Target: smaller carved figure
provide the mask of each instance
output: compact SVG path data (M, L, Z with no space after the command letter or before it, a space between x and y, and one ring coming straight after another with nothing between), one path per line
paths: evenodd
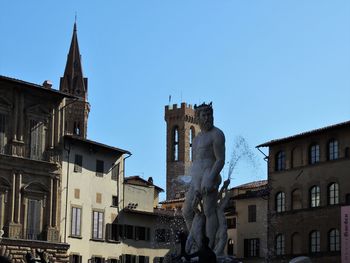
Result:
M196 191L194 200L193 200L192 204L192 208L195 214L190 231L186 244L186 252L188 253L198 250L202 245L202 241L205 231L205 216L203 210L202 197L199 191Z

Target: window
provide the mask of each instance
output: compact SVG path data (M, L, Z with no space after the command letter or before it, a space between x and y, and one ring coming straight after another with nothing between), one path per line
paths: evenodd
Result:
M256 205L249 205L248 208L248 222L256 222Z
M143 227L139 226L136 226L135 229L135 239L138 240L143 240L147 241L149 240L150 232L150 228Z
M227 218L227 228L230 229L235 229L236 227L236 218Z
M104 261L104 258L96 256L95 255L92 259L92 262L90 263L104 263L105 259Z
M112 196L112 206L117 207L118 207L118 196Z
M310 234L310 251L311 253L315 253L320 252L320 232L318 231L312 231Z
M104 213L102 212L97 211L93 211L93 221L92 238L95 239L102 239L103 237L103 229L104 217Z
M45 135L44 122L32 119L30 121L30 158L33 159L38 160L42 160L45 147Z
M227 243L227 254L231 256L233 256L234 252L234 243L232 239L229 239Z
M328 159L331 160L335 160L339 158L339 152L338 141L336 140L331 140L328 145Z
M103 177L104 169L104 161L100 160L96 160L96 176Z
M26 237L27 239L36 240L40 240L41 238L41 232L42 228L41 224L42 216L42 205L40 200L30 199L28 199L27 206L28 204L27 211L27 226Z
M81 173L82 171L82 156L77 154L75 156L74 171L74 172Z
M274 170L279 171L285 170L286 166L285 168L285 152L283 151L279 151L276 155L276 163L275 167L276 169Z
M134 255L129 254L125 254L122 256L123 262L124 263L136 263L136 256Z
M111 257L108 261L108 263L118 263L118 259L112 258Z
M192 161L193 159L193 140L195 135L195 131L193 126L192 126L189 131L189 160Z
M292 209L294 210L303 208L302 207L302 202L301 191L299 189L295 189L294 191L293 189L292 196Z
M319 186L313 186L310 190L310 207L319 207L320 205L320 190Z
M340 237L339 230L337 229L331 229L328 234L328 243L329 251L340 251Z
M106 224L106 231L107 239L111 241L118 241L120 236L119 233L119 225L115 224Z
M69 262L72 263L82 263L82 256L75 254L71 255L70 254L70 258Z
M7 121L8 121L7 115L0 113L0 153L3 154L6 152L7 140L7 133L8 125Z
M330 205L334 205L339 203L339 185L336 183L331 183L328 187L328 204Z
M80 237L81 235L81 208L76 207L72 207L71 220L71 236L75 236Z
M275 244L276 250L276 255L284 255L285 253L285 239L284 235L280 234L276 236Z
M314 164L320 161L320 154L319 145L315 144L313 145L311 145L310 150L310 164Z
M120 170L120 163L117 163L112 169L112 173L111 178L112 180L116 180L117 181L119 176Z
M134 227L131 225L126 225L124 226L125 230L125 237L128 239L134 239Z
M145 256L138 256L138 263L148 263L149 261L149 257Z
M244 239L244 257L259 257L259 239Z
M173 133L173 161L178 161L179 159L179 136L178 127L175 127Z
M285 194L284 192L280 192L276 194L276 210L278 213L286 211L285 210Z
M170 229L156 229L155 234L156 243L157 242L169 242L170 240Z

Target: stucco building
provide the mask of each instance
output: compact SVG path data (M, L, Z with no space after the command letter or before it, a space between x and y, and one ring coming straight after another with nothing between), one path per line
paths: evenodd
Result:
M226 214L228 230L228 240L226 248L228 255L233 255L238 258L243 259L244 262L259 262L264 261L267 254L267 203L268 189L266 180L256 181L237 186L230 190L231 197L229 206L227 207Z
M269 197L269 210L268 219L269 223L268 236L268 245L271 249L269 257L278 261L300 255L307 255L311 257L313 262L340 262L340 255L341 251L340 240L341 231L340 212L342 206L350 203L350 181L348 177L350 166L349 152L350 142L350 122L345 122L288 137L267 142L257 147L269 147L268 160L268 181L271 191Z

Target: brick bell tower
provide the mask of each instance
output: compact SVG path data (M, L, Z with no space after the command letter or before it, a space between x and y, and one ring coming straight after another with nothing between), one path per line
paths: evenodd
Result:
M67 107L65 109L65 134L76 135L85 138L87 137L87 128L88 116L90 109L90 105L87 100L88 90L88 79L83 77L83 73L81 61L81 56L79 50L77 35L77 27L75 22L74 24L73 33L64 73L60 80L60 91L73 95L79 98L79 100L73 99L67 99L66 102Z
M195 112L192 106L182 102L179 108L177 104L165 106L165 120L167 125L166 148L166 194L167 200L183 197L188 185L184 183L182 176L185 175L192 162L192 143L195 136L199 133L200 129L195 119Z

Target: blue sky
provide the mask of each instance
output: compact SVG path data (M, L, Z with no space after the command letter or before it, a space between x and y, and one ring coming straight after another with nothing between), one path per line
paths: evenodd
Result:
M59 78L63 73L72 33L75 13L77 13L78 35L84 73L89 79L89 101L91 105L88 133L88 138L132 151L133 156L127 160L126 175L153 176L155 183L165 189L165 133L164 108L171 94L173 103L200 103L204 101L213 101L216 126L222 129L226 136L228 161L236 135L244 136L252 148L266 141L348 120L350 113L350 2L345 0L287 0L283 1L261 0L195 0L65 1L38 1L2 1L0 21L0 74L40 84L46 79L51 79L55 88L59 88ZM260 162L259 169L251 169L248 164L241 163L234 173L231 187L246 182L266 178L266 165L257 151Z

